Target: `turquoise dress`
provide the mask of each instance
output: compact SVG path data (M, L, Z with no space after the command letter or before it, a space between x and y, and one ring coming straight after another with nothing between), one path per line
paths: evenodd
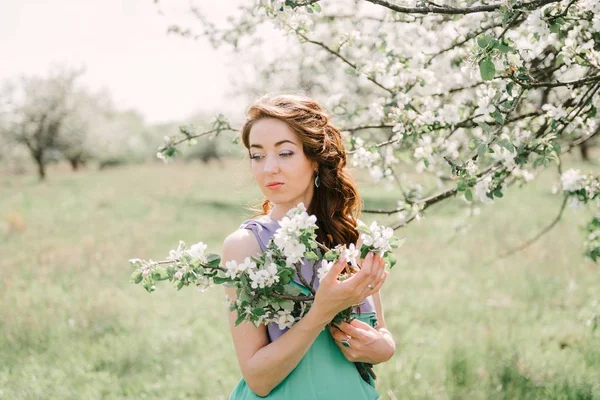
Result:
M360 375L354 363L347 360L335 342L327 326L318 336L293 371L265 397L258 396L250 389L243 378L238 383L231 393L229 400L245 400L266 398L276 400L374 400L380 397L374 386L374 381L367 383ZM278 227L278 223L270 219L263 219L256 221L247 221L240 227L252 230L256 235L264 251L269 238ZM378 323L372 300L365 303L365 310L352 315L358 319L374 327ZM268 324L269 341L277 340L285 331L278 332L277 324ZM307 288L296 282L305 294L311 294ZM312 272L312 267L305 270Z

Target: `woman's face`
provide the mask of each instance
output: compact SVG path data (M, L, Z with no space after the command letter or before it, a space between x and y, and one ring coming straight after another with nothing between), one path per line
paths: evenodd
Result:
M263 118L253 123L249 136L251 165L253 175L261 191L268 200L276 206L272 214L272 218L281 218L290 209L302 201L307 208L312 198L314 190L314 185L313 181L317 163L308 159L304 153L302 145L295 132L283 121L275 118Z

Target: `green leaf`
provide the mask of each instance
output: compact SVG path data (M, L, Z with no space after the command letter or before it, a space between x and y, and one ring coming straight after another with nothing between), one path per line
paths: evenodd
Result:
M559 143L557 142L552 142L552 144L551 144L554 150L557 154L560 154L561 152L561 147Z
M356 227L356 228L359 233L363 233L369 235L373 234L372 233L370 230L370 229L364 222L360 221L359 221Z
M313 10L318 13L322 11L322 9L319 3L314 3L312 6Z
M216 267L220 265L221 259L219 255L215 254L208 254L206 258L207 258L207 264L211 267Z
M238 316L234 324L234 326L237 326L245 320L245 315L243 314L238 314Z
M473 195L471 190L469 189L468 188L465 192L465 198L469 201L473 201Z
M163 280L168 279L169 276L167 271L165 268L161 267L157 267L153 273L153 278L159 280Z
M294 301L290 300L285 300L280 303L281 308L282 308L287 311L293 311L295 303Z
M370 246L362 245L361 248L361 258L364 259L368 253L373 248Z
M482 158L484 156L487 150L487 144L483 143L478 147L477 154L479 158Z
M286 284L284 287L285 294L293 296L299 296L303 291L302 289L297 286L299 285L293 284Z
M215 284L221 284L230 282L231 280L230 278L220 277L216 276L212 278Z
M507 94L511 95L512 97L512 89L514 88L514 84L516 84L512 81L507 84L506 89Z
M498 145L514 153L516 152L516 148L514 146L510 141L506 139L501 139L503 140L498 141Z
M393 252L389 251L387 251L383 258L384 260L389 266L391 268L396 264L397 260L396 256Z
M328 261L333 261L337 259L338 255L336 251L334 250L330 250L325 253L324 258Z
M394 236L393 236L389 239L389 243L392 248L396 248L404 242L404 240Z
M562 18L560 18L556 20L549 26L549 30L553 33L559 33L561 24L565 22L564 21Z
M502 114L496 109L495 111L490 114L500 125L503 125L504 123L504 118Z
M137 270L133 272L131 276L131 282L137 284L141 282L143 278L142 273L140 270Z
M305 253L305 258L306 256L307 260L314 261L316 261L320 258L314 252L310 251Z
M252 312L255 316L260 316L265 314L265 312L264 308L260 307L257 307L253 309Z
M285 285L286 285L292 281L292 277L288 275L285 274L281 275L280 273L280 284Z
M494 41L495 41L492 37L486 34L482 34L484 35L480 35L477 39L477 45L478 43L479 47L484 48L488 47L488 45Z
M512 48L503 42L496 41L494 45L494 48L505 54L512 50Z
M495 74L495 66L491 59L488 57L480 61L479 65L480 69L480 73L483 80L491 80L494 78Z
M491 128L490 125L483 121L479 121L478 120L477 125L481 127L484 132L489 133L491 132Z

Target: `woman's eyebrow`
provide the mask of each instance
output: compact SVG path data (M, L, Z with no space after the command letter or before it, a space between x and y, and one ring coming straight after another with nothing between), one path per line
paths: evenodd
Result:
M275 147L279 146L284 143L289 143L294 145L297 146L296 143L293 142L289 140L283 140L276 143L275 142ZM251 143L250 148L258 148L262 149L265 148L261 145L257 144L252 144Z

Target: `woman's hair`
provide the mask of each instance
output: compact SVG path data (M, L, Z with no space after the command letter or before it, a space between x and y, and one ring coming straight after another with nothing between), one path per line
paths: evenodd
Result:
M314 188L313 198L307 208L307 213L317 216L317 240L330 248L340 244L356 243L358 239L355 220L360 214L361 199L353 179L346 169L346 153L340 131L332 125L323 108L314 100L308 97L299 95L281 95L273 97L265 96L256 101L248 110L246 120L241 129L241 136L244 146L249 150L249 135L254 122L264 118L276 118L288 124L297 135L303 145L304 154L310 159L317 162L320 185ZM267 214L271 208L270 200L264 199L262 205L262 213L257 215Z

